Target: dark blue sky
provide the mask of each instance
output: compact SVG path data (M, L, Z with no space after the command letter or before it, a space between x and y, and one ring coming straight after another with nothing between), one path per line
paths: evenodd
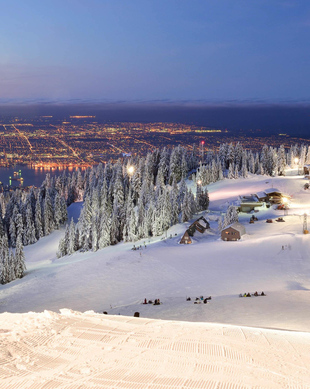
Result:
M0 103L10 101L71 101L75 99L83 101L151 101L155 100L184 101L217 101L238 100L291 101L310 100L309 88L310 84L310 0L93 0L11 0L1 2L0 45Z

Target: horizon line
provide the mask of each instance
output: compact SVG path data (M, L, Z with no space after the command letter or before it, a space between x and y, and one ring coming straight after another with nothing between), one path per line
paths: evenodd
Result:
M154 99L148 100L128 100L88 99L47 99L43 98L33 99L0 99L0 106L6 107L19 106L27 107L36 106L72 106L77 105L90 106L136 106L145 107L150 106L177 107L179 106L192 108L217 107L250 106L302 106L306 106L310 105L310 98L296 99L260 99L256 98L242 99L215 99L211 100L203 99L189 100Z

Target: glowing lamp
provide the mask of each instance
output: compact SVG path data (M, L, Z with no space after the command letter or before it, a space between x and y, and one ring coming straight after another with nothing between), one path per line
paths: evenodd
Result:
M129 175L132 175L133 174L135 169L134 166L130 165L132 166L128 166L127 171Z
M295 164L298 164L299 160L297 157L294 159Z

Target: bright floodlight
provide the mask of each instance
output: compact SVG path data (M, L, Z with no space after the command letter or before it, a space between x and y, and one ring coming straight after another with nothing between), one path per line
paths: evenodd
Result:
M135 169L134 166L130 165L132 166L128 166L127 171L129 175L132 175L133 174Z
M199 179L197 182L198 185L201 185L202 184L202 180Z
M299 161L300 160L296 157L294 160L294 161L296 165Z
M283 197L282 200L283 203L286 204L288 203L288 198L287 197Z

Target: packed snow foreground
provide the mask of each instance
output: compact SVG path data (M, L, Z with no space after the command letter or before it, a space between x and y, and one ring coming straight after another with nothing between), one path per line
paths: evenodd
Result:
M1 342L0 388L10 389L65 388L69 389L96 388L149 388L155 389L178 388L220 388L225 389L244 388L268 388L272 389L295 388L309 388L310 333L280 331L218 324L195 323L102 315L89 312L83 314L62 309L60 314L47 311L43 313L12 314L6 313L2 314L0 338Z
M0 388L150 388L155 389L178 388L215 388L219 389L250 388L310 388L310 308L310 235L303 235L304 214L310 211L310 192L303 189L305 179L292 175L284 177L253 176L247 179L224 180L208 186L210 197L210 212L205 214L212 228L203 234L194 234L192 245L180 245L179 240L191 222L174 226L167 231L167 239L156 238L134 242L138 250L131 250L133 243L118 244L95 252L78 253L57 259L56 254L59 238L64 234L64 229L54 232L33 245L25 247L27 271L23 278L1 286L0 311ZM273 187L293 196L287 216L283 211L263 207L255 214L259 220L249 225L250 214L239 214L239 221L246 227L246 234L237 242L221 242L217 224L219 215L231 204L236 203L239 195L249 195ZM239 298L239 293L265 291L266 297ZM69 209L69 218L77 217L81 204L75 203ZM194 304L195 297L213 296L206 304ZM161 305L141 304L146 299L160 299ZM266 223L266 219L284 217L285 223ZM133 317L135 312L139 312L141 317Z

